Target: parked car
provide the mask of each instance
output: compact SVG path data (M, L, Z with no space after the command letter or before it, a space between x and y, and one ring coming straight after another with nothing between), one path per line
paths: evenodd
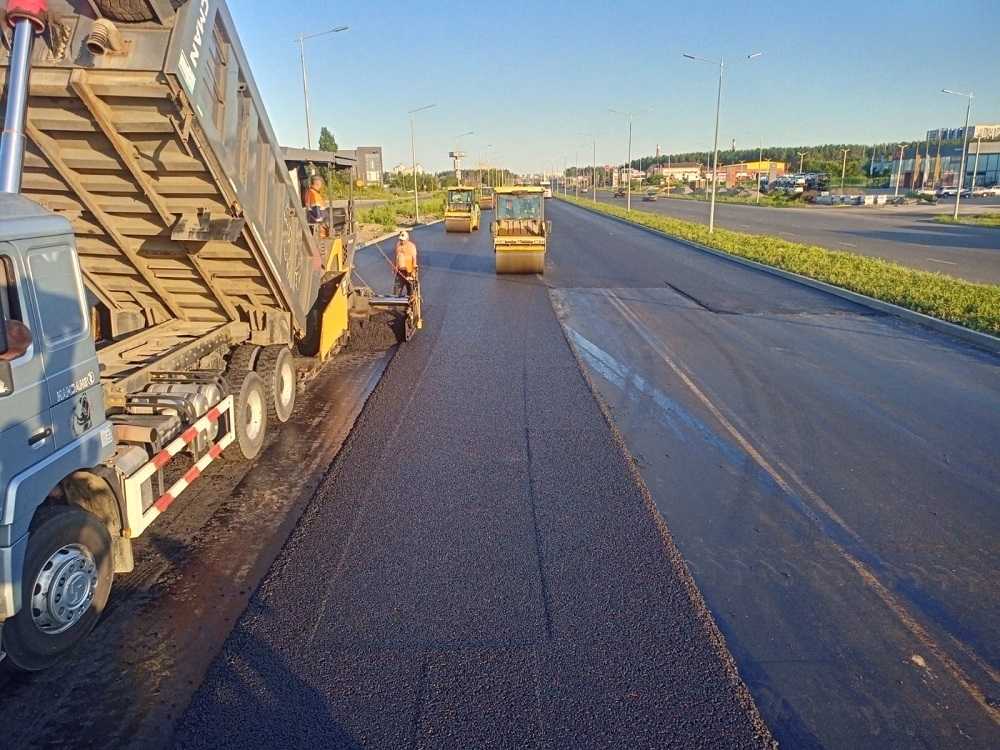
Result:
M657 193L654 191L647 191L643 196L642 200L646 202L653 202L657 200Z
M955 197L958 192L958 188L955 186L940 187L937 193L938 197ZM971 190L967 188L963 188L961 192L961 197L971 197Z
M1000 185L993 185L993 186L978 188L974 191L974 195L985 197L995 197L1000 196Z

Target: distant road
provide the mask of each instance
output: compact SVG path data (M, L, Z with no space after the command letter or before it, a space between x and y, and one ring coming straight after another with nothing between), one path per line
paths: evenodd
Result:
M934 215L950 212L951 203L936 206L867 208L860 207L818 208L775 208L719 203L716 208L716 221L719 226L736 231L776 235L791 240L882 258L919 269L947 274L982 283L1000 284L1000 230L984 227L937 224ZM642 196L633 194L633 208L704 223L708 221L709 204L702 201L660 198L657 202L642 202ZM977 198L963 201L963 212L986 213L1000 210L1000 198ZM624 206L626 200L598 192L598 201Z

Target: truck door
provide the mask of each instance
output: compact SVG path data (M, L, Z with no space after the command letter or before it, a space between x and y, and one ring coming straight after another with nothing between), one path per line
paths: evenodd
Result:
M54 443L37 320L33 319L25 302L28 298L26 294L27 284L18 256L8 243L0 243L0 325L9 320L17 320L27 325L32 334L33 343L24 354L9 361L11 379L0 388L0 491L4 490L11 478L50 455L54 449Z
M34 295L39 326L36 339L42 341L47 395L56 450L67 445L105 420L102 388L100 384L99 367L94 344L90 331L88 308L84 286L71 236L38 239L36 245L25 248L23 255Z

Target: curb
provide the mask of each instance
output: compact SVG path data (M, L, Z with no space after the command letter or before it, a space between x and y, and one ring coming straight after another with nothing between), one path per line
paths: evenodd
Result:
M562 200L563 203L673 241L742 266L752 268L832 295L855 303L908 321L964 341L995 354L1000 354L1000 338L936 318L895 304L882 301L798 274L737 256L639 224L633 221L608 214L595 209Z

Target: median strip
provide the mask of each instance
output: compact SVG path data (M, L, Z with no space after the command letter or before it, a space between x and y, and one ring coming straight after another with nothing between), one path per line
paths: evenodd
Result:
M798 243L772 236L751 234L720 229L710 234L706 225L642 211L627 212L621 208L567 196L558 196L561 200L736 257L795 274L993 336L1000 335L1000 286L973 283L941 274L912 269L880 259Z

